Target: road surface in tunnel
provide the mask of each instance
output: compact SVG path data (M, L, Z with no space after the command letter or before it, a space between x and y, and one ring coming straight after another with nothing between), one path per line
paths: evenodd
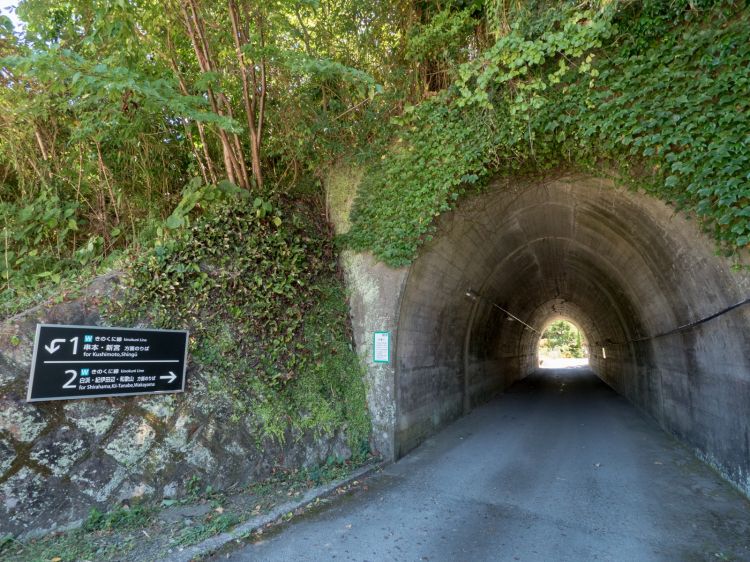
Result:
M297 519L264 540L219 557L231 560L511 560L544 561L750 560L750 503L685 448L603 383L587 368L539 370L514 385L498 398L474 410L371 479L363 489Z

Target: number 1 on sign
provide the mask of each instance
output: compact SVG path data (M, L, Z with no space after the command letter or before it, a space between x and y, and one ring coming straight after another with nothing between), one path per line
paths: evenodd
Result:
M79 338L78 337L74 337L69 340L69 341L73 343L73 355L75 355L77 354L78 342Z

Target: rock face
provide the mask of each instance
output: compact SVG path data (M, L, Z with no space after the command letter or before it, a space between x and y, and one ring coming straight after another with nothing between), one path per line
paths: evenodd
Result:
M190 363L185 394L26 403L26 396L36 323L105 325L99 311L99 300L117 293L120 278L113 274L97 279L80 299L53 305L42 305L0 323L0 535L31 536L77 524L94 506L102 510L136 498L153 499L179 496L188 482L197 480L218 490L233 485L244 485L265 477L278 465L288 468L317 465L329 456L349 456L343 435L320 437L290 435L282 445L267 440L259 444L245 420L230 421L228 402L213 394L209 398L200 370Z

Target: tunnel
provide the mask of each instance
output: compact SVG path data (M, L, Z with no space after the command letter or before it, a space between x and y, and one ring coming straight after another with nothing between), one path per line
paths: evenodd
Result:
M399 304L395 372L395 456L403 456L435 432L534 371L538 365L537 350L541 329L553 319L568 319L582 330L588 342L590 367L598 377L724 474L748 495L750 485L750 306L734 306L750 295L750 276L716 253L716 244L695 221L654 197L616 186L612 181L593 177L561 174L555 177L528 181L495 180L484 194L472 197L453 212L441 217L434 235L408 272Z

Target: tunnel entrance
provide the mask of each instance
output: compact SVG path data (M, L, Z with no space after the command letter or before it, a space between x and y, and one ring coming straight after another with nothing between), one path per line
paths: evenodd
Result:
M691 222L660 201L593 177L570 176L520 185L498 182L487 193L467 202L454 212L442 217L436 233L409 270L401 296L396 342L394 455L399 458L441 428L539 368L540 325L545 330L550 320L566 319L584 335L590 369L607 384L699 452L750 492L750 367L750 311L736 311L682 332L669 332L741 300L750 290L750 275L733 273L728 261L715 256L714 243ZM508 319L507 311L524 322Z
M578 326L566 319L558 318L547 322L546 326L542 329L537 346L538 367L542 369L548 369L571 368L588 366L588 343L585 336Z

